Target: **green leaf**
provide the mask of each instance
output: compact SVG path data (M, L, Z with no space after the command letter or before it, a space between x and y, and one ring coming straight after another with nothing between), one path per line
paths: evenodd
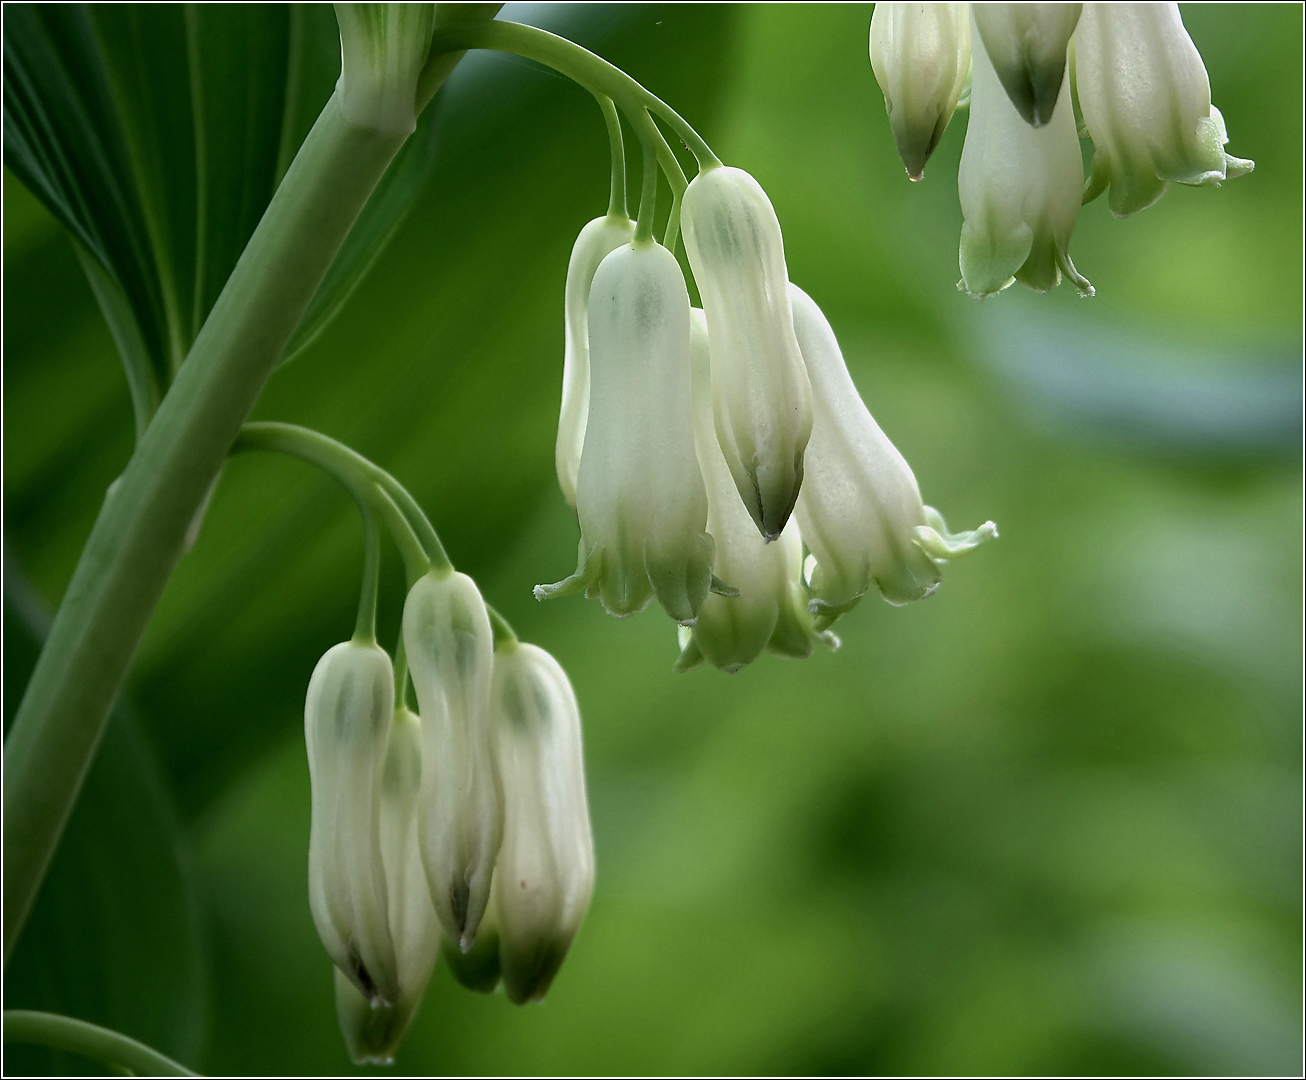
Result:
M185 1062L195 1062L207 1029L209 976L199 894L191 868L190 849L152 751L129 707L118 705L30 919L4 976L5 1006L56 1012L111 1027ZM39 603L15 566L6 560L6 591L4 601L6 723L10 720L38 651L44 617ZM42 1047L11 1044L4 1047L7 1073L58 1075L86 1071L92 1064Z
M331 94L339 71L339 39L333 15L326 5L150 5L15 5L4 8L4 119L6 163L66 228L87 256L84 264L127 371L140 427L148 418L183 360L298 148ZM358 284L395 231L430 175L435 159L435 129L430 111L369 203L286 352L289 357L316 337Z

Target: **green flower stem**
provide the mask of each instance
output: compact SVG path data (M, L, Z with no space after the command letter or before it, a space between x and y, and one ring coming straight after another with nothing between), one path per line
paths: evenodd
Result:
M428 522L427 527L434 538L434 548L422 541L393 495L397 490L415 505L410 494L387 472L344 444L319 432L296 425L271 422L256 422L244 425L232 448L232 453L256 450L276 452L295 457L317 466L341 483L355 499L364 513L371 511L383 523L399 549L410 585L427 572L431 565L448 566L448 558Z
M492 606L487 603L486 606L492 627L495 650L503 650L506 646L509 650L517 644L518 640L514 630L504 617Z
M624 145L619 115L611 98L600 94L598 101L604 116L608 131L612 161L610 200L608 211L609 216L627 217L627 200Z
M380 564L380 538L375 516L367 502L359 501L358 505L364 524L365 541L364 548L364 566L357 619L352 641L362 644L376 644L376 622Z
M645 142L643 149L643 179L637 220L633 239L635 243L639 244L651 241L656 207L656 196L658 176L658 164L654 147Z
M200 1075L147 1046L120 1033L83 1021L54 1014L31 1011L8 1010L3 1013L3 1036L5 1041L32 1043L67 1052L75 1053L118 1069L128 1070L127 1075L192 1077Z
M545 64L596 94L604 94L620 104L629 115L638 110L648 109L660 116L679 134L703 167L719 165L720 161L694 129L673 109L620 69L573 42L539 29L507 21L460 23L437 28L432 40L432 54L471 49L485 49L509 52Z
M344 122L334 95L299 151L118 483L106 498L66 592L4 748L4 956L8 961L99 742L110 708L161 593L181 553L184 537L242 425L348 232L404 138L353 127Z

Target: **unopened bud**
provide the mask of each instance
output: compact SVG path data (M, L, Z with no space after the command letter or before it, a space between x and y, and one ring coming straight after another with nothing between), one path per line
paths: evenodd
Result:
M568 268L565 291L565 343L562 399L555 453L558 481L567 502L574 508L576 504L576 489L589 408L590 380L588 329L589 296L594 275L604 258L613 251L630 243L635 225L626 215L608 215L589 222L581 231L573 247Z
M503 777L506 809L504 839L496 874L496 899L502 975L508 998L515 1003L541 1000L562 963L589 904L594 880L594 858L585 785L579 708L565 672L551 655L534 645L513 643L496 653L493 703L499 762Z
M870 62L884 99L896 146L910 179L918 180L956 109L969 72L971 45L968 3L914 3L876 3L870 26Z
M702 169L683 195L682 221L687 254L702 297L710 341L715 426L722 451L745 507L767 541L778 538L789 518L803 478L803 456L812 427L811 391L796 340L785 290L788 278L781 231L772 205L756 179L740 169L719 166Z
M380 840L387 890L388 924L396 958L399 989L398 998L391 1004L371 1005L339 971L336 975L337 1015L351 1058L357 1064L389 1064L420 1002L435 963L440 939L439 925L431 901L418 847L417 816L421 776L421 739L419 718L401 704L395 711L383 773L380 814Z
M466 949L472 944L488 900L492 873L502 834L502 795L492 757L489 704L493 659L492 632L485 604L473 580L462 573L432 571L412 585L404 608L403 635L412 680L418 698L422 735L422 791L418 830L422 857L435 910L448 935Z
M308 875L311 912L320 937L334 964L373 1008L396 1003L399 998L398 970L387 917L387 892L380 833L382 775L394 704L394 680L390 659L379 646L350 641L334 646L319 660L310 680L305 709L305 730L311 787L311 820Z
M1023 120L1034 127L1040 127L1050 122L1060 94L1066 71L1068 46L1084 5L1080 3L982 3L973 5L975 24L996 73L1011 102Z

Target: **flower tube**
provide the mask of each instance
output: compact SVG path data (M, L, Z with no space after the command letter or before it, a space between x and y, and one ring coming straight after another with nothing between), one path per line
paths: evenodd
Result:
M417 828L421 775L421 731L419 718L400 703L395 709L382 776L380 806L380 844L387 891L387 921L395 952L398 981L398 999L393 1003L373 1007L338 969L335 980L337 1017L354 1064L389 1064L419 1004L435 964L441 936L421 860Z
M1026 123L1039 128L1050 123L1066 74L1068 45L1081 14L1083 3L981 3L973 6L974 20L985 50L1009 99Z
M955 112L969 72L971 43L968 5L964 3L894 3L876 3L870 26L869 44L872 69L882 92L897 149L911 180L921 179L925 165Z
M589 304L590 391L589 412L577 483L577 511L582 532L577 571L563 582L535 588L539 599L582 591L600 598L611 615L626 616L642 610L654 595L674 621L691 624L711 584L712 542L705 532L707 500L695 453L691 418L689 360L689 300L678 262L667 249L651 241L626 245L605 257L594 277Z
M702 169L683 195L682 221L687 254L702 297L710 341L715 424L720 445L742 500L764 538L777 539L789 518L803 479L803 455L812 426L811 392L796 341L785 290L788 277L779 222L764 191L749 174L736 168L717 166Z
M1145 209L1159 200L1171 182L1210 186L1253 170L1254 163L1225 153L1228 138L1222 115L1212 104L1208 77L1201 57L1185 29L1176 3L1087 4L1075 37L1076 84L1084 123L1095 145L1090 177L1083 199L1087 203L1110 187L1109 204L1112 213L1123 217Z
M496 904L503 985L513 1003L542 1000L563 961L588 906L594 883L594 856L586 794L579 708L565 672L552 656L534 645L514 642L501 644L495 658L493 705L498 758L504 779L505 805L504 839L496 874Z
M817 627L823 627L854 606L873 584L888 603L900 605L932 595L940 583L939 563L963 555L998 533L990 521L973 531L952 535L937 512L923 505L916 480L905 460L877 425L863 403L848 372L834 333L819 308L801 289L789 285L796 332L812 382L815 415L807 475L796 510L803 538L815 560L810 582Z
M502 834L502 795L492 755L489 704L493 661L492 634L487 610L474 581L462 573L432 571L412 585L403 614L403 636L413 684L418 698L422 737L422 790L418 832L422 858L434 907L445 932L465 950L471 947L488 900L492 874Z
M400 997L397 964L387 918L387 893L380 832L382 772L394 704L394 679L390 659L377 645L351 641L332 647L318 662L311 677L305 705L305 734L311 786L311 820L308 868L310 908L317 931L334 965L372 1008L393 1005Z
M631 243L635 224L623 214L610 214L590 221L581 231L573 247L568 268L565 292L565 342L562 399L555 451L555 462L559 484L568 504L574 508L576 504L576 488L589 404L589 384L588 304L592 281L599 265L610 252Z
M796 520L791 517L777 542L768 543L760 536L739 495L717 440L714 426L707 323L701 309L692 309L691 339L695 441L708 497L708 531L714 541L716 575L732 587L736 595L711 594L702 603L695 626L680 628L682 651L675 670L686 671L705 661L728 672L738 671L767 649L803 659L811 654L815 637L802 586L802 544Z
M1092 286L1075 268L1067 251L1079 210L1083 185L1083 169L1070 92L1060 92L1048 123L1036 129L1022 119L1003 87L977 31L973 36L973 66L971 113L959 169L959 191L964 220L959 251L963 287L976 298L1000 291L1016 280L1041 292L1057 286L1065 272L1085 295L1092 295ZM1068 84L1068 72L1061 77Z

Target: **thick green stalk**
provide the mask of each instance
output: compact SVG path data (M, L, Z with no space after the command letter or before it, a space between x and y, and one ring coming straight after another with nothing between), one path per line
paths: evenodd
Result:
M75 1053L118 1069L128 1070L127 1075L148 1076L196 1076L200 1075L147 1046L117 1032L65 1016L41 1012L10 1010L3 1013L3 1040L32 1043L67 1052Z
M100 738L110 708L144 630L181 551L183 538L231 445L352 224L404 139L349 126L341 117L334 95L297 155L122 476L105 501L58 612L4 748L4 930L6 963L29 911Z

